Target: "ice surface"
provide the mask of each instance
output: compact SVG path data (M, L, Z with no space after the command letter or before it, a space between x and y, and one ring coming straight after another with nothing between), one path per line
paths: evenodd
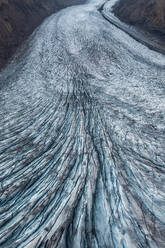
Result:
M165 57L148 49L105 20L97 10L98 2L92 1L86 5L66 9L48 18L32 36L10 65L1 73L0 94L0 193L0 248L46 247L93 248L109 247L114 248L134 248L138 247L149 248L163 248L165 241L164 233L165 229L165 125L165 88L164 84L165 74Z

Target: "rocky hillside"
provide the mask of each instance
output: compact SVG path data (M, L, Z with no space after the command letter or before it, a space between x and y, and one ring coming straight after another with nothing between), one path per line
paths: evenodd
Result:
M131 24L139 25L148 30L156 32L159 34L165 34L165 0L120 0L114 7L114 11L117 16L123 21L128 23Z
M19 45L27 38L29 34L31 34L34 29L42 22L44 18L56 11L64 7L74 4L83 2L79 0L78 1L74 0L20 0L0 0L0 68L3 67Z

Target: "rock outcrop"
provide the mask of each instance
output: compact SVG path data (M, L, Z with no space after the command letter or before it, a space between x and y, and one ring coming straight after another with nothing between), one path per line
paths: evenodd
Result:
M160 35L165 34L165 1L163 0L147 0L149 1L143 0L120 0L114 7L114 12L121 20L130 24L137 25L141 26L141 27L153 32L154 32Z

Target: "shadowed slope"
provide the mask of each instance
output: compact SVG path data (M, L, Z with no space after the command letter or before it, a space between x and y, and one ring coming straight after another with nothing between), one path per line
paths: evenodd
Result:
M144 28L145 28L151 31L155 31L160 33L165 34L165 1L163 0L147 0L149 1L143 0L120 0L114 7L114 11L115 13L121 20L131 24L140 25Z
M3 67L19 45L23 42L44 19L46 17L62 8L72 5L77 4L83 3L86 1L80 0L45 0L47 1L41 0L0 0L0 69Z

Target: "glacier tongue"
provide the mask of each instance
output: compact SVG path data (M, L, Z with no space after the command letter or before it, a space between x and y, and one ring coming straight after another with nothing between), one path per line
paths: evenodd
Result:
M165 225L165 168L164 164L165 160L165 100L164 95L165 61L164 56L148 49L105 20L96 9L96 0L87 4L65 9L47 19L42 25L31 37L9 66L1 73L0 96L0 186L0 248L14 248L37 247L101 248L105 247L118 248L122 247L129 248L144 247L163 248L165 241L164 235Z

